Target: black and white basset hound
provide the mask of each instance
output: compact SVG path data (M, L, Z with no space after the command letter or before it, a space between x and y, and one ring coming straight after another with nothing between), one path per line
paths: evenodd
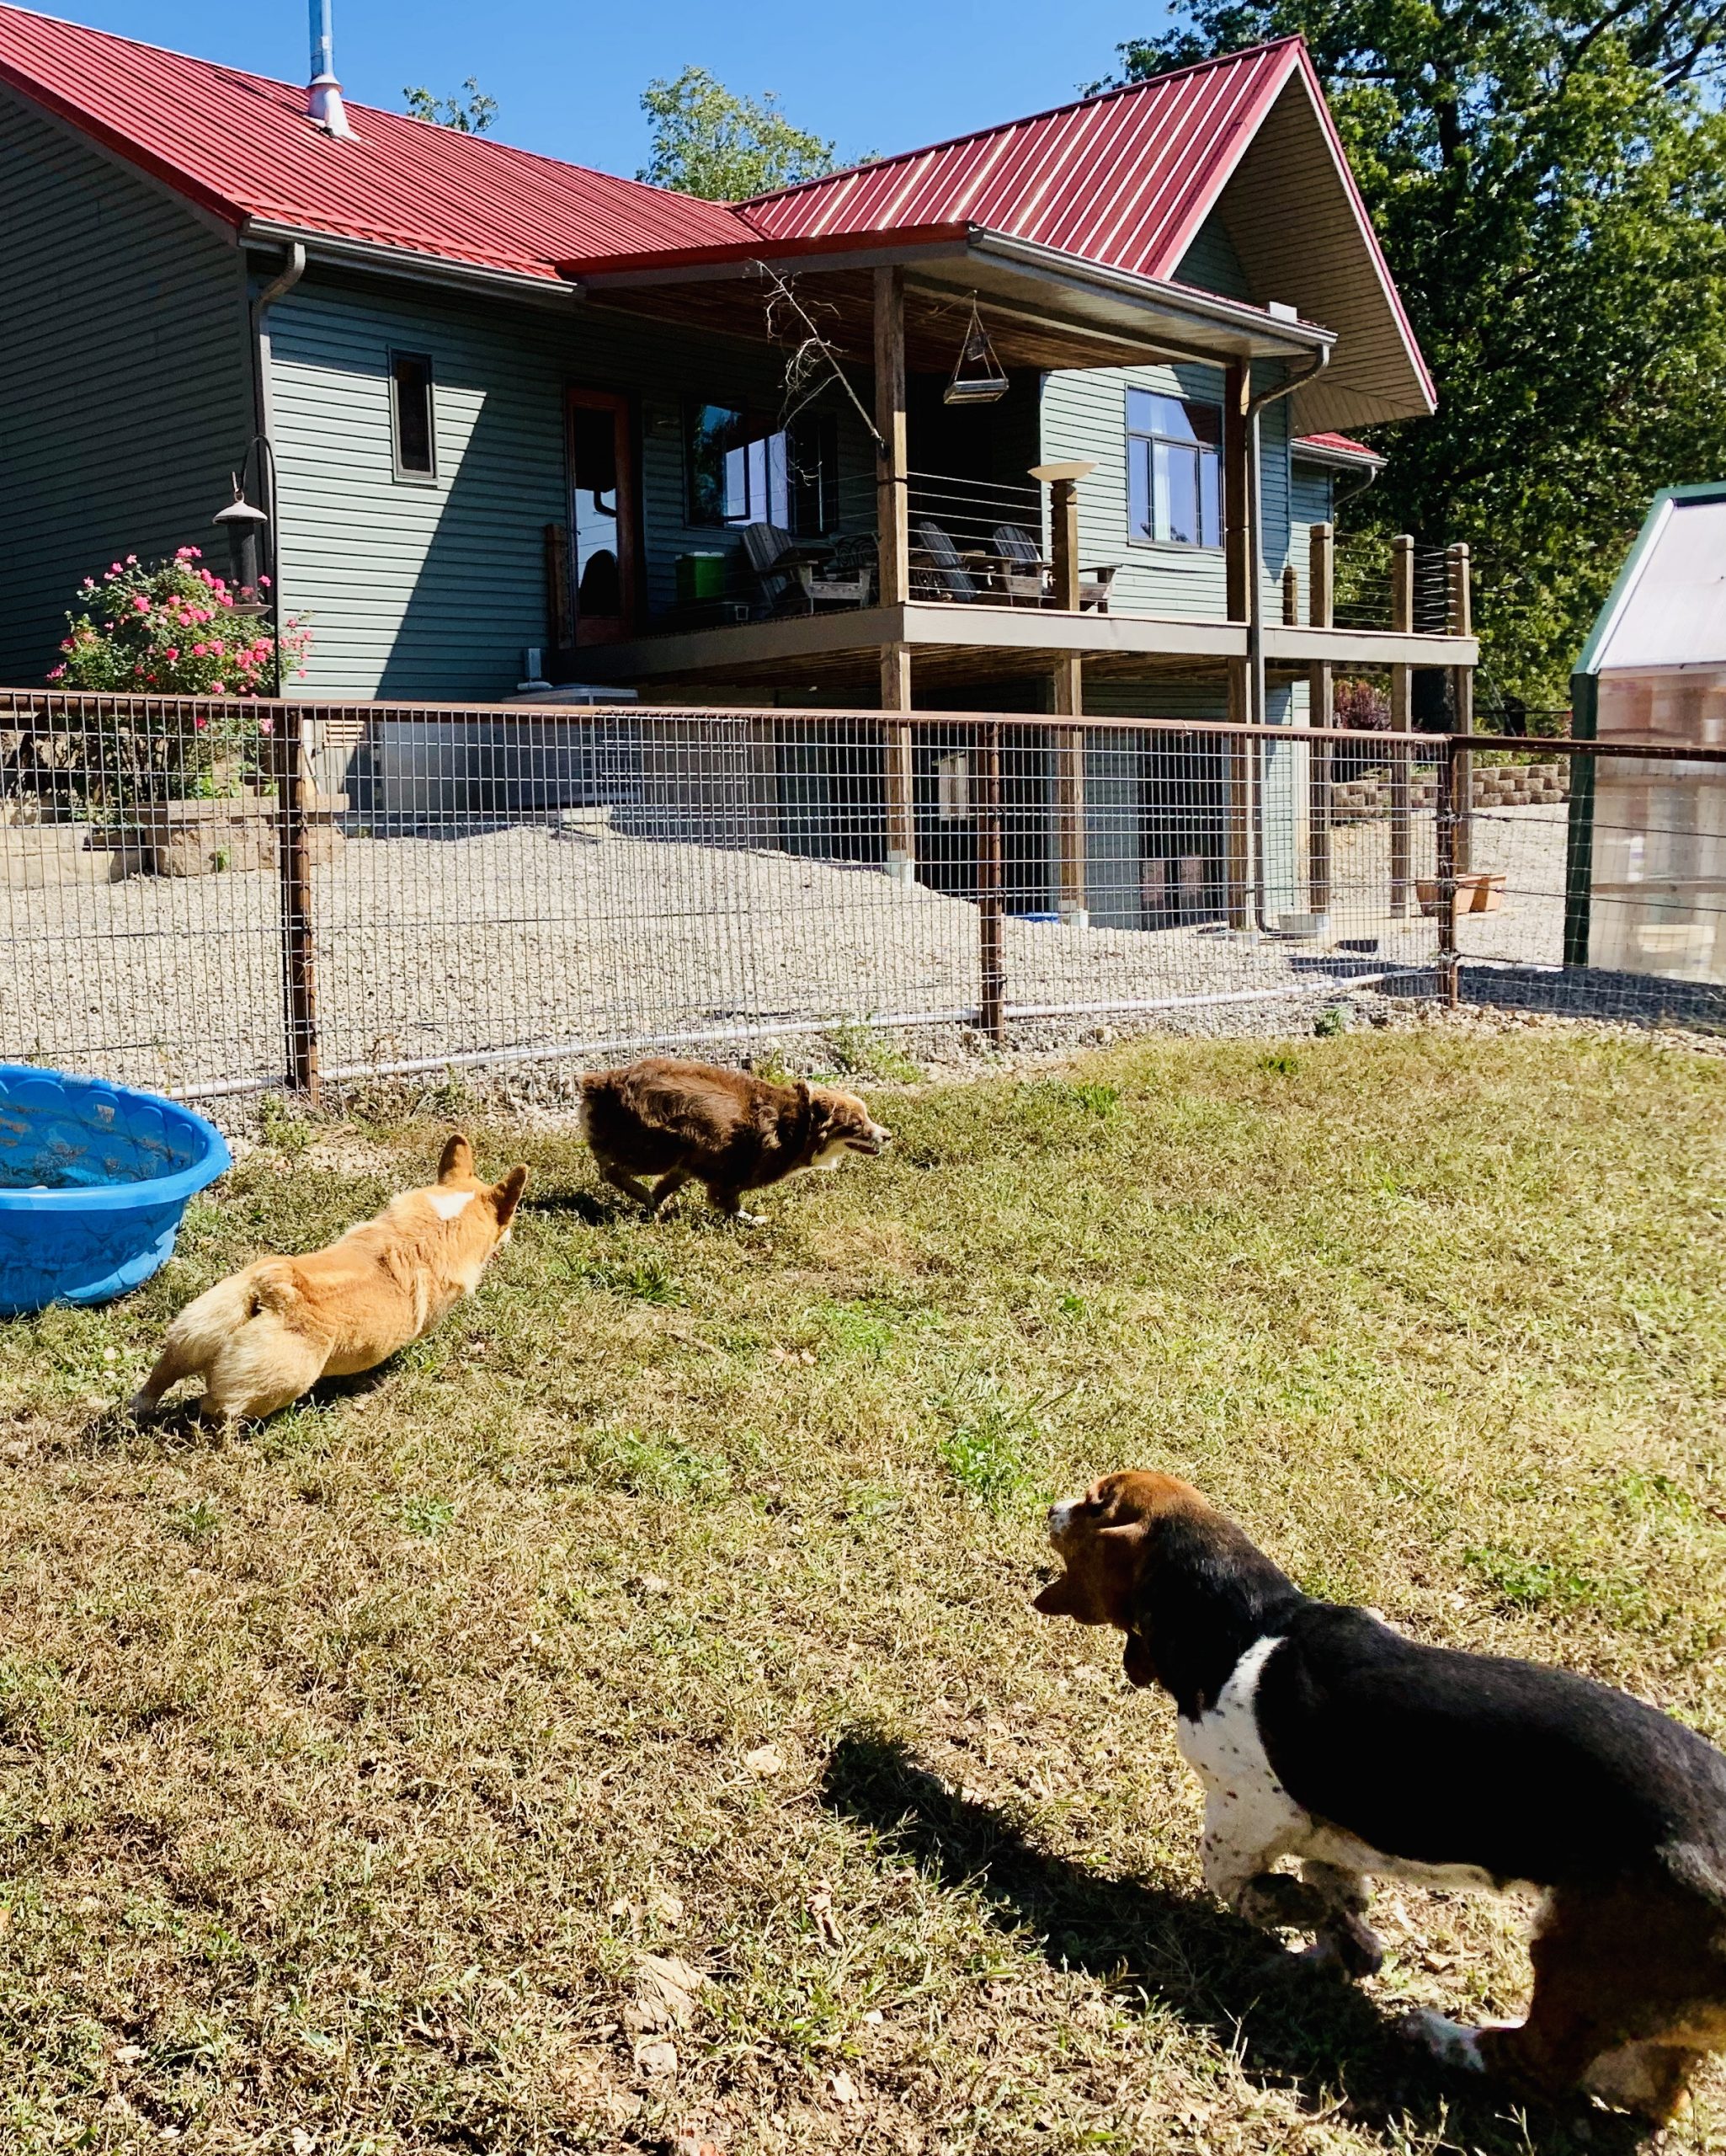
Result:
M1625 1694L1542 1665L1430 1647L1402 1636L1372 1612L1310 1598L1192 1486L1164 1475L1128 1471L1051 1509L1049 1533L1066 1570L1036 1598L1039 1611L1123 1630L1127 1676L1174 1696L1180 1750L1206 1786L1203 1871L1211 1891L1249 1921L1317 1934L1313 1955L1356 1976L1376 1971L1382 1953L1366 1920L1371 1878L1500 1891L1530 1885L1545 1897L1532 1950L1536 1988L1525 2023L1474 2030L1428 2013L1411 2018L1410 2031L1450 2064L1502 2073L1548 2097L1580 2088L1662 2123L1676 2109L1699 2057L1726 2044L1726 1757L1688 1729ZM1283 1857L1300 1860L1301 1876L1272 1870Z

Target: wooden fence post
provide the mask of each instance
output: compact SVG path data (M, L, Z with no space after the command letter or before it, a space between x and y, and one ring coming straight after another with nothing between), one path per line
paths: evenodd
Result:
M278 855L282 926L287 1083L316 1107L320 1097L312 884L310 851L310 794L312 782L306 750L307 705L279 702L274 707L277 730Z
M998 1046L1004 1044L1003 926L1004 889L1001 803L1000 728L997 723L983 728L981 799L976 822L978 886L980 1028Z
M1411 749L1406 743L1398 743L1392 750L1390 771L1390 915L1395 919L1407 916L1412 890ZM1392 629L1404 633L1414 632L1414 542L1410 535L1398 535L1393 541L1391 584ZM1398 663L1390 668L1391 723L1393 732L1404 734L1412 730L1412 666Z
M1441 744L1438 770L1436 816L1436 875L1438 915L1438 983L1441 999L1453 1009L1459 1001L1459 965L1457 937L1457 866L1456 844L1459 818L1457 807L1459 769L1468 752L1448 738Z
M1471 550L1466 542L1454 542L1447 550L1446 627L1452 635L1466 636L1472 634ZM1460 873L1472 869L1473 750L1460 751L1456 765L1456 863ZM1452 670L1452 726L1458 735L1473 734L1473 670L1459 665Z

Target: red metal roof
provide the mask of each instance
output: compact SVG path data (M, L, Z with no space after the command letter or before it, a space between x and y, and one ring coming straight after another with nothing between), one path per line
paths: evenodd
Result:
M1172 277L1237 159L1304 53L1292 37L765 196L743 205L752 223L775 239L896 230L963 221L1121 270L1164 280Z
M333 141L306 118L304 89L13 8L0 5L0 77L232 224L253 218L551 280L557 262L748 239L750 229L732 210L364 105L348 104L354 140Z
M1319 432L1296 436L1292 446L1297 452L1304 448L1382 463L1386 461L1382 454L1367 445L1340 434Z

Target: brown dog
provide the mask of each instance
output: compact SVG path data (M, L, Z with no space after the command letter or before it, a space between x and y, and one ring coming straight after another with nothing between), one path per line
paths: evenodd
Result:
M218 1283L188 1305L171 1325L160 1358L132 1404L134 1414L149 1413L178 1380L200 1374L206 1382L199 1412L211 1421L266 1416L289 1404L321 1378L368 1371L429 1330L458 1299L473 1292L490 1257L508 1237L528 1170L518 1165L494 1186L476 1178L473 1151L466 1138L455 1134L443 1149L437 1185L398 1195L378 1217L349 1230L332 1246L303 1257L267 1257Z
M1207 1789L1202 1856L1207 1885L1249 1921L1318 1934L1314 1956L1356 1975L1372 1972L1382 1955L1365 1920L1372 1876L1445 1888L1533 1886L1545 1903L1532 1948L1536 1988L1525 2023L1475 2030L1427 2012L1410 2017L1409 2031L1449 2066L1502 2073L1549 2099L1580 2088L1662 2123L1677 2108L1697 2060L1726 2044L1726 1758L1693 1732L1627 1694L1542 1665L1433 1648L1404 1637L1372 1612L1311 1599L1191 1486L1161 1474L1114 1474L1050 1513L1050 1536L1067 1569L1036 1598L1040 1611L1125 1632L1127 1678L1174 1695L1180 1748ZM1285 1856L1302 1860L1302 1878L1271 1870Z
M777 1084L737 1070L670 1059L645 1059L621 1069L591 1074L583 1079L580 1128L602 1175L613 1187L657 1214L685 1183L699 1181L717 1209L747 1225L759 1225L761 1217L742 1210L742 1193L766 1187L803 1169L835 1169L849 1153L877 1155L891 1138L856 1096L837 1089ZM650 1190L642 1178L657 1178Z

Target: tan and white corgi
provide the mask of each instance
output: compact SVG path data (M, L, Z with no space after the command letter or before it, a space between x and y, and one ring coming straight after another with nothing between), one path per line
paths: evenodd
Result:
M206 1420L267 1417L289 1404L322 1378L369 1371L432 1328L461 1297L475 1291L488 1260L508 1237L528 1170L517 1165L496 1185L477 1179L472 1146L458 1134L444 1148L436 1185L399 1194L376 1218L354 1227L331 1246L305 1257L263 1258L200 1295L174 1319L155 1369L131 1404L134 1415L150 1414L175 1383L201 1374L206 1385L198 1410Z

